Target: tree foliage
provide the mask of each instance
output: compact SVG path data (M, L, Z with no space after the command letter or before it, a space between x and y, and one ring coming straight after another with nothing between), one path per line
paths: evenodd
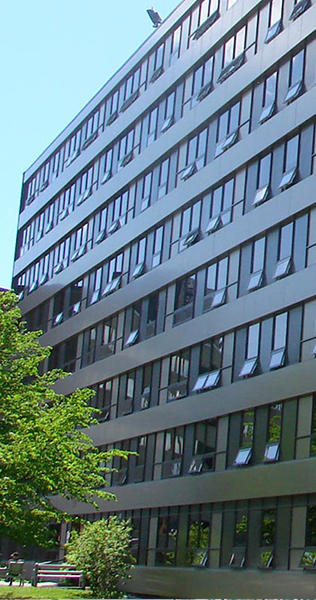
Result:
M68 375L58 369L41 375L39 371L40 364L50 355L50 348L42 347L39 342L40 332L27 331L17 304L17 298L13 292L0 292L0 535L10 536L26 544L34 543L48 546L53 543L46 525L52 521L70 520L69 516L54 507L53 501L55 496L95 503L96 498L116 498L104 490L107 469L104 465L114 453L127 458L126 453L120 451L100 452L82 429L91 426L93 409L87 405L94 392L88 389L78 390L67 397L56 393L53 387L57 380Z
M92 523L87 522L79 535L75 530L72 534L70 542L66 545L67 553L67 562L75 564L78 569L82 570L88 581L94 596L106 598L119 598L119 593L117 587L118 582L126 576L133 560L129 548L131 540L130 536L132 529L128 521L120 521L115 515L106 520L103 519Z

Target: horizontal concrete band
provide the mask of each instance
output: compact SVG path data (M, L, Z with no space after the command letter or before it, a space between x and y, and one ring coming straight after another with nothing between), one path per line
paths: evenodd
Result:
M228 386L224 386L201 394L196 394L146 410L96 425L90 428L89 433L95 444L99 445L140 436L159 431L208 419L224 416L234 412L280 402L294 397L312 394L316 391L316 383L315 360L303 362L282 369L263 374L249 379L236 382Z
M114 377L123 372L169 355L180 349L196 344L202 341L234 330L249 323L258 321L267 316L315 297L315 288L316 264L310 267L236 300L223 306L199 316L194 319L151 338L107 358L96 362L76 372L69 378L62 381L58 387L62 393L68 393L79 387L84 387L88 381L90 386L109 377ZM45 345L51 343L51 338L47 335L42 339Z
M254 598L301 598L315 598L316 590L316 580L315 573L299 571L287 571L271 570L267 571L247 569L211 569L193 568L189 569L169 567L165 568L136 566L131 572L132 578L124 584L124 591L133 593L170 598L201 598L207 596L213 598L249 598L250 594Z
M117 501L99 500L99 511L118 511L138 509L233 501L260 498L270 498L312 493L316 493L316 458L300 460L280 463L268 466L264 465L234 469L194 476L194 482L191 476L173 478L109 488L109 490L117 495ZM82 503L75 503L59 498L53 501L60 509L68 511L72 514L89 514L99 512L93 506Z

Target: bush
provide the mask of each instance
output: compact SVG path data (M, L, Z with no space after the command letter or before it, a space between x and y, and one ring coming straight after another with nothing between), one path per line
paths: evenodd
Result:
M129 521L119 521L115 515L105 520L103 519L93 523L86 523L79 534L73 531L69 542L66 547L67 553L67 562L75 564L78 569L82 570L90 585L93 594L99 597L118 598L117 584L119 580L127 576L127 572L130 568L133 559L129 549L131 539L130 535L132 530Z

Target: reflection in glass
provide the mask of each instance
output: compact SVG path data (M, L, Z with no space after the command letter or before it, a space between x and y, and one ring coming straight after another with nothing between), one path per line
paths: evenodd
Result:
M261 534L261 546L270 546L274 544L276 527L276 511L273 509L270 509L263 511L262 515Z

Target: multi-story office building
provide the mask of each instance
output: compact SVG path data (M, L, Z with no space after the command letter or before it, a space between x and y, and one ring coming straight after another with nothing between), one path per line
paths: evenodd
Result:
M82 504L70 509L91 519L114 513L131 518L134 529L133 550L138 562L128 589L145 594L185 597L315 596L316 520L316 192L316 114L316 0L184 0L24 174L14 275L14 280L29 327L44 329L43 343L54 347L48 367L59 366L74 373L58 387L66 394L83 385L95 388L99 423L90 430L96 443L105 448L117 447L139 452L125 464L118 461L111 482L119 502L101 504L101 514Z

